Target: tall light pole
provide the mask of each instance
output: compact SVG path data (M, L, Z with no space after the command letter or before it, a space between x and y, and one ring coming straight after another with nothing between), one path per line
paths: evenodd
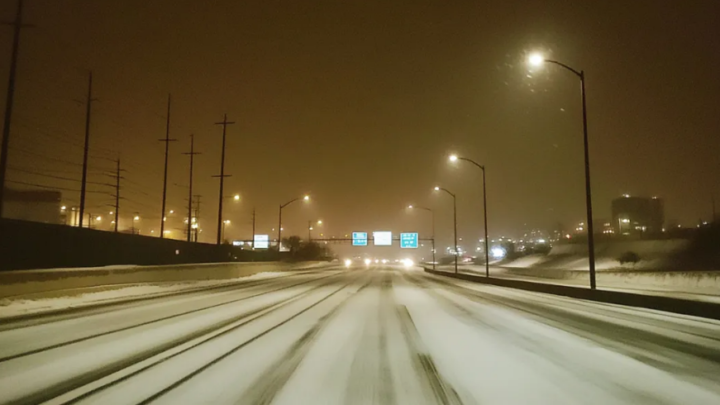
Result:
M434 211L430 208L419 206L409 205L408 208L411 209L417 209L424 210L429 212L431 216L432 232L431 236L432 248L433 266L433 270L437 269L436 268L435 249L435 222Z
M448 159L452 162L455 162L459 160L468 162L476 166L482 170L483 182L483 200L484 222L484 243L486 271L486 277L490 278L489 271L489 265L488 230L487 208L486 189L486 183L485 166L479 164L473 160L455 155L451 155Z
M458 272L458 247L457 240L458 242L457 233L457 218L456 199L456 195L448 190L444 188L436 186L434 189L436 191L443 191L452 196L453 200L453 210L454 232L454 249L455 257L454 268L456 275Z
M281 245L282 225L282 210L287 206L301 199L305 200L303 201L308 201L310 197L307 195L304 196L295 198L279 206L279 211L278 234L278 252L282 251L281 250Z
M582 112L583 118L583 129L584 151L585 174L586 206L588 251L590 282L590 288L595 289L596 285L594 238L592 206L589 155L587 123L587 113L585 83L585 75L583 70L579 71L567 65L557 61L546 59L541 54L532 54L529 58L529 63L534 66L539 66L545 63L549 63L557 65L575 74L580 79L581 85Z
M308 243L311 242L311 233L313 229L313 222L314 221L310 220L308 222ZM316 223L318 225L322 225L323 221L321 220L317 220Z
M224 242L225 236L225 229L226 225L230 225L231 221L226 219L227 220L223 220L222 227L222 238Z

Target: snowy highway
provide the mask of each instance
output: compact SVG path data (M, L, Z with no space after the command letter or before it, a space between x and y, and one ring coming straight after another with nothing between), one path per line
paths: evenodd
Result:
M720 322L653 311L591 302L472 283L394 266L292 272L272 278L248 280L153 298L9 320L0 323L0 404L144 404L599 404L720 404Z

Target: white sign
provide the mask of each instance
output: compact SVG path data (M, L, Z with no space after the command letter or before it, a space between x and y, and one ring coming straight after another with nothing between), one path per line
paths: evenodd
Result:
M254 235L254 248L257 249L268 249L269 247L269 235Z
M386 231L373 231L374 246L392 246L392 232Z

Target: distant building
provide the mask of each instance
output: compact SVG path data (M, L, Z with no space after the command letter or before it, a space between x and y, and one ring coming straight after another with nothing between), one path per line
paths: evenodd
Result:
M3 217L6 218L48 223L59 224L63 223L64 215L61 205L62 192L49 190L22 190L6 189L4 200Z
M612 212L612 224L617 235L628 235L642 233L657 233L662 232L664 221L664 204L663 200L655 197L650 198L644 197L633 197L625 194L624 196L613 200L611 208Z

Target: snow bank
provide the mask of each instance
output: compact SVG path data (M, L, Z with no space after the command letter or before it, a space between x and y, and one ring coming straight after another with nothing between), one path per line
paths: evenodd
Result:
M32 298L54 296L64 296L87 292L88 289L109 288L139 284L169 282L179 282L203 280L228 280L264 272L274 272L318 268L329 263L325 262L287 263L277 262L248 262L246 263L224 263L148 266L113 266L93 268L86 268L27 270L0 272L0 298L18 298L30 296Z
M17 316L69 308L77 308L93 304L117 302L140 297L162 296L170 293L206 287L220 286L235 283L239 280L248 281L258 279L265 279L278 277L288 274L284 272L264 272L236 279L203 281L171 282L155 284L109 286L105 289L68 296L62 296L47 298L30 299L26 298L12 299L8 298L0 299L0 318Z

